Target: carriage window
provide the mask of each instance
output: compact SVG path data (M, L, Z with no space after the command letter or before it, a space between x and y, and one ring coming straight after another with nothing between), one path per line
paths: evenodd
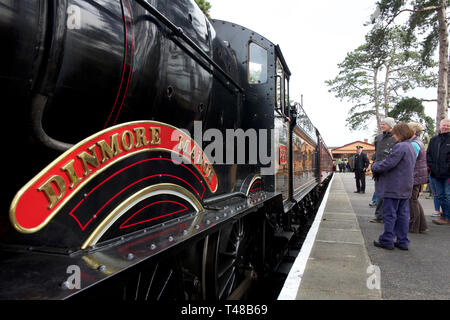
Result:
M264 83L267 82L267 50L255 43L251 42L249 45L249 56L248 75L248 79L249 83L254 84Z

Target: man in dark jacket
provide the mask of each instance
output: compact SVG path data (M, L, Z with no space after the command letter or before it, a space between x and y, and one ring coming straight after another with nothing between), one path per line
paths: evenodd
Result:
M450 148L450 120L444 118L440 123L440 134L431 138L427 151L427 165L430 171L430 178L434 184L436 190L433 190L437 193L443 212L443 217L438 220L432 220L433 223L440 225L450 225Z
M362 153L363 147L361 146L357 146L357 154L355 155L354 168L356 182L356 186L357 190L353 192L358 193L365 193L365 172L369 165L369 161L367 155L364 153Z
M387 117L382 120L380 125L381 127L382 133L378 135L375 139L375 156L374 163L384 160L390 152L396 142L391 133L392 129L395 125L395 121L392 117ZM368 221L373 222L383 223L383 198L377 195L377 200L375 214L375 218ZM377 183L375 181L375 186Z

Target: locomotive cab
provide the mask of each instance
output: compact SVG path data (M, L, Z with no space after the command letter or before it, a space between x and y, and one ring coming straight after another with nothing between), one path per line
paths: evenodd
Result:
M260 171L266 169L269 174L263 176L264 183L267 189L274 192L281 192L284 200L288 199L289 187L288 168L287 164L288 154L290 110L289 103L289 82L290 72L279 47L261 35L247 28L234 23L218 20L211 20L218 36L229 44L234 50L239 68L239 81L245 91L245 96L243 108L242 129L269 130L270 139L275 141L273 148L269 143L266 147L274 164L270 169L260 161L256 167L250 169Z

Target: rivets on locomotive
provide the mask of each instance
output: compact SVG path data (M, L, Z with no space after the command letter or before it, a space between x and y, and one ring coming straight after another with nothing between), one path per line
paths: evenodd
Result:
M107 269L108 268L104 265L101 265L96 269L101 272L105 272Z
M64 281L64 282L60 284L61 289L65 290L69 289L69 285L68 281Z
M168 86L166 90L167 97L170 98L173 96L174 90L172 86Z

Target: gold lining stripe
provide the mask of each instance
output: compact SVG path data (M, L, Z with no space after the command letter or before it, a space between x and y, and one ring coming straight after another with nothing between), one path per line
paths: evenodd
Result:
M261 175L258 174L254 176L250 182L250 183L247 190L246 195L247 196L249 195L251 186L252 186L255 181L259 179L262 179Z
M162 183L147 187L130 196L109 213L90 235L82 245L81 249L84 249L97 243L105 232L113 225L115 221L128 211L128 210L141 201L154 195L163 194L170 194L178 196L190 202L197 212L205 210L200 202L193 194L183 187L169 183ZM162 191L159 193L155 192Z

